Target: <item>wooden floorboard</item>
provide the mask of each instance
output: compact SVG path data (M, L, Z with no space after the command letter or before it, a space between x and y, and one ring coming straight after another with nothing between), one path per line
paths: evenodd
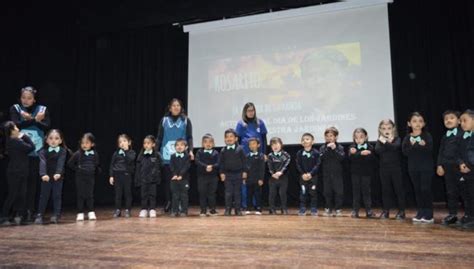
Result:
M98 222L75 223L73 213L66 213L61 224L57 225L1 227L0 232L0 266L33 268L48 267L116 268L120 267L147 268L161 267L166 268L260 268L264 267L279 268L383 268L395 267L416 268L474 268L474 232L428 224L413 225L410 221L351 219L347 210L341 218L297 216L295 208L290 216L255 215L240 217L198 217L195 207L188 218L173 218L161 215L154 219L140 219L136 217L128 219L112 219L110 210L102 209L98 211ZM436 216L438 223L446 212L438 210ZM410 217L415 212L409 211Z

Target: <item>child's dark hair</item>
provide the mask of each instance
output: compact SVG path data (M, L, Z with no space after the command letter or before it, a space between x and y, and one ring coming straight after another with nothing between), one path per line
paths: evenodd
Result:
M37 90L32 86L26 86L20 90L20 95L21 95L26 92L28 92L32 94L34 98L35 96L36 98Z
M443 119L448 115L454 115L455 117L459 119L461 114L459 111L453 110L446 110L442 115Z
M425 119L423 115L419 112L415 111L415 112L410 113L408 118L407 121L409 122L411 121L413 117L421 117L425 122ZM407 131L408 133L412 133L412 131L413 131L411 127L407 124ZM423 133L425 131L425 127L423 127L422 130ZM426 123L425 124L426 126Z
M156 138L152 135L148 135L143 139L145 140L146 139L152 141L154 143L156 143Z
M171 114L170 110L173 104L173 103L178 102L181 108L180 115L178 116L185 117L186 117L185 109L184 108L183 103L180 99L176 98L172 98L168 104L167 109L165 113L165 116L171 116Z
M71 152L67 146L64 136L64 134L58 129L50 129L46 134L44 138L43 148L46 148L48 144L47 145L47 140L49 136L53 133L57 133L61 139L62 141L62 143L58 146L65 148L67 152L71 153Z
M175 146L179 143L184 143L185 146L187 146L187 140L183 138L178 138L175 142Z
M365 141L369 140L368 139L368 135L367 131L363 128L356 128L353 132L353 142L356 143L356 133L363 133L365 136Z
M6 139L10 138L12 131L15 129L16 125L13 121L6 121L3 126L4 134Z
M202 138L202 142L206 139L210 139L213 143L214 141L214 137L209 133L207 133L203 135Z
M302 139L305 137L309 137L313 140L314 140L314 136L310 133L307 132L305 133L301 136L301 140Z
M130 146L132 145L132 140L130 136L124 133L120 134L119 134L117 139L117 143L119 139L122 138L123 138L129 142Z
M242 111L242 119L244 123L248 123L250 121L254 121L255 123L259 123L257 116L256 109L254 103L250 102L249 102L245 104ZM255 111L254 117L253 119L249 119L247 116L247 112L248 108L253 108Z
M332 133L333 135L337 137L339 134L339 132L337 128L332 126L333 127L329 127L325 130L324 135L327 135L328 133Z
M16 125L13 121L6 121L2 126L0 136L0 157L1 159L4 155L8 155L7 151L6 150L6 143L8 139L10 139L11 134L14 129L15 129Z
M230 129L226 129L224 135L231 134L232 134L237 137L238 136L236 131L232 128L228 128Z
M79 141L79 145L80 145L82 140L85 139L89 141L93 144L92 147L93 148L95 147L95 143L96 139L94 135L91 133L90 132L83 134L83 135Z
M474 118L474 110L470 109L465 110L462 114L463 115L467 115L471 117L472 118Z
M283 146L283 142L282 142L281 138L277 137L272 137L270 140L270 145L277 144L281 144L279 145Z
M251 141L252 143L253 141L257 143L259 146L260 144L260 140L256 137L252 137L247 140L248 142L249 145Z

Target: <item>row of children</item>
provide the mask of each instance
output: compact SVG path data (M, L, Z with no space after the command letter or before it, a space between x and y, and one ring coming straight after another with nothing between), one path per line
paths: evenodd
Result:
M338 130L333 127L324 130L325 143L317 150L313 148L314 138L309 132L302 135L301 142L303 148L296 155L296 166L299 173L300 195L299 215L305 215L308 199L311 215L317 216L316 190L322 184L326 202L324 216L342 216L343 197L342 161L349 155L353 197L353 210L351 216L357 218L363 200L367 217L371 218L375 216L371 208L371 175L378 155L384 209L379 218L389 219L392 188L397 197L399 210L395 219L405 220L405 198L402 184L400 148L408 160L408 170L415 192L417 213L412 222L434 223L431 186L434 164L432 158L433 139L425 129L425 121L422 115L415 112L410 115L408 121L409 132L403 140L398 137L394 121L384 120L379 123L379 136L375 147L368 143L367 132L361 127L353 131L353 142L346 153L344 147L337 142ZM241 187L244 183L248 191L248 205L254 205L256 214L261 214L261 188L264 183L266 165L271 176L269 183L269 214L276 214L276 197L280 198L280 212L288 215L287 201L288 167L291 157L283 148L281 138L275 137L270 140L271 152L267 155L259 153L260 143L258 138L249 139L250 154L245 154L238 142L237 132L229 128L225 133L225 145L219 153L215 148L212 136L207 133L202 140L202 148L197 151L195 159L197 169L201 211L200 216L217 215L216 204L217 176L225 184L225 215L230 215L233 207L236 215L250 214L248 209L241 210ZM442 139L437 164L437 175L445 176L447 190L449 215L443 220L444 224L460 223L464 227L473 227L474 205L474 145L472 135L474 128L474 111L468 110L460 116L458 112L448 111L443 114L445 126L448 130ZM156 217L156 191L161 179L161 155L156 149L154 136L145 137L143 147L137 157L131 146L131 139L126 135L119 135L118 148L112 156L109 183L115 186L116 217L121 216L121 201L125 195L125 217L130 217L132 181L141 188L141 206L140 217ZM50 222L57 222L61 212L61 198L62 182L68 149L61 132L54 128L47 133L44 147L39 153L40 158L41 194L36 222L41 225L51 192L53 196L54 213ZM99 169L99 157L95 148L95 137L88 132L81 138L79 150L73 154L67 163L75 172L78 214L77 221L85 220L85 211L89 220L95 220L93 193L95 177ZM175 153L171 156L170 167L172 174L170 186L172 197L171 216L186 216L188 212L188 192L190 185L189 171L191 163L185 138L175 141ZM13 122L6 122L5 129L8 136L7 147L9 154L8 179L25 177L25 157L35 148L28 136L22 134ZM8 217L12 209L23 208L20 203L25 200L24 186L15 183L24 180L9 180L9 195L3 209L4 215ZM458 222L457 211L460 196L464 199L465 215ZM322 182L318 181L318 174L322 175Z

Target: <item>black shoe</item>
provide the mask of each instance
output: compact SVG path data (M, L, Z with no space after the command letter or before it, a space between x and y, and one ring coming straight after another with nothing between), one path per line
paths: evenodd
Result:
M188 213L186 212L182 212L178 215L181 217L187 217L188 215Z
M444 218L441 224L444 225L450 225L455 224L458 220L457 216L458 215L450 214Z
M351 217L354 218L359 218L359 211L357 210L353 210L351 213Z
M35 219L34 224L41 225L43 224L43 218L41 214L38 214Z
M235 210L235 215L238 216L243 216L243 214L241 210Z
M131 217L131 213L129 209L126 209L124 213L124 217L126 218L130 218Z
M231 214L231 209L230 208L226 208L224 214L224 216L230 216Z
M218 213L215 209L211 209L210 211L210 215L213 216L217 216L218 214Z
M50 223L54 224L58 224L59 220L59 217L55 215L53 215L50 219Z
M390 215L388 210L383 210L381 214L379 216L380 219L389 219L389 215Z
M403 210L399 210L395 217L396 220L405 220L406 216L405 211Z
M461 226L465 224L474 220L474 218L473 218L469 216L465 215L459 220L458 220L457 224Z
M276 213L274 209L270 209L269 212L270 216L271 215L277 214Z
M375 216L375 215L371 209L366 209L366 218L374 218Z
M179 213L175 212L171 212L170 216L173 217L178 217L179 215Z
M168 200L164 207L164 212L167 213L171 211L171 202L169 201Z
M282 214L285 215L289 215L289 213L288 209L282 209Z
M206 209L201 209L199 216L202 217L203 217L207 216L207 212Z
M2 221L1 225L4 226L10 226L13 224L9 221L11 220L6 219Z
M33 216L34 218L33 213L33 212L29 210L27 210L25 215L23 219L27 222L30 223L34 221Z
M121 216L121 210L119 209L117 209L114 211L113 218L117 218Z
M466 218L465 222L462 226L462 228L467 229L474 229L474 218Z

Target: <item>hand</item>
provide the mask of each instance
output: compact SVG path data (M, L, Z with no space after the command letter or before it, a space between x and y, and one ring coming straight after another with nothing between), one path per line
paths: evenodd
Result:
M220 174L221 181L224 182L226 178L225 174L221 173L223 174Z
M303 175L303 180L305 181L309 181L312 177L310 173L307 173Z
M264 155L264 161L266 162L268 159L268 157L265 153Z
M53 177L54 180L56 181L60 179L61 178L61 174L54 174Z
M276 173L278 177L282 176L284 174L280 171L276 172L275 175Z
M410 140L411 145L413 145L417 142L415 140L411 139Z
M192 162L194 159L194 154L191 150L189 153L189 157Z
M263 180L258 180L258 185L261 186L265 183L264 182Z
M121 149L125 151L128 151L129 150L129 146L130 145L127 144L123 145Z
M177 176L177 180L179 181L182 180L182 176Z
M422 139L419 143L419 145L424 146L426 145L426 142L423 140Z
M45 112L40 112L36 115L35 119L37 122L41 122L45 117Z
M245 179L247 179L247 173L245 172L242 173L242 178Z
M41 181L48 182L49 182L50 179L48 175L44 175L44 177L43 175L41 179L43 180Z
M334 143L330 143L329 142L328 147L334 150L336 148L336 144Z
M444 176L445 174L444 168L440 165L436 167L438 168L437 169L436 172L438 176Z
M21 139L25 134L21 132L18 134L18 138L20 138Z
M22 117L26 120L31 120L33 119L31 115L32 114L26 113L28 112L21 111L21 113L20 113Z
M392 143L394 139L394 138L395 137L391 136L386 140L390 143Z
M242 182L243 185L246 185L246 179L243 179Z
M382 143L384 144L388 141L387 140L384 136L380 136L378 140Z
M351 148L350 151L351 154L355 154L357 152L356 148Z
M178 175L177 177L176 175L172 177L171 180L177 180L178 179Z
M467 165L463 163L463 164L460 165L460 169L461 173L467 174L468 173L471 171L467 166Z
M366 156L371 154L371 151L369 150L363 150L361 153L361 155Z
M207 173L208 172L212 172L213 168L212 165L207 165L206 168Z
M110 177L109 180L110 185L114 185L114 177Z

